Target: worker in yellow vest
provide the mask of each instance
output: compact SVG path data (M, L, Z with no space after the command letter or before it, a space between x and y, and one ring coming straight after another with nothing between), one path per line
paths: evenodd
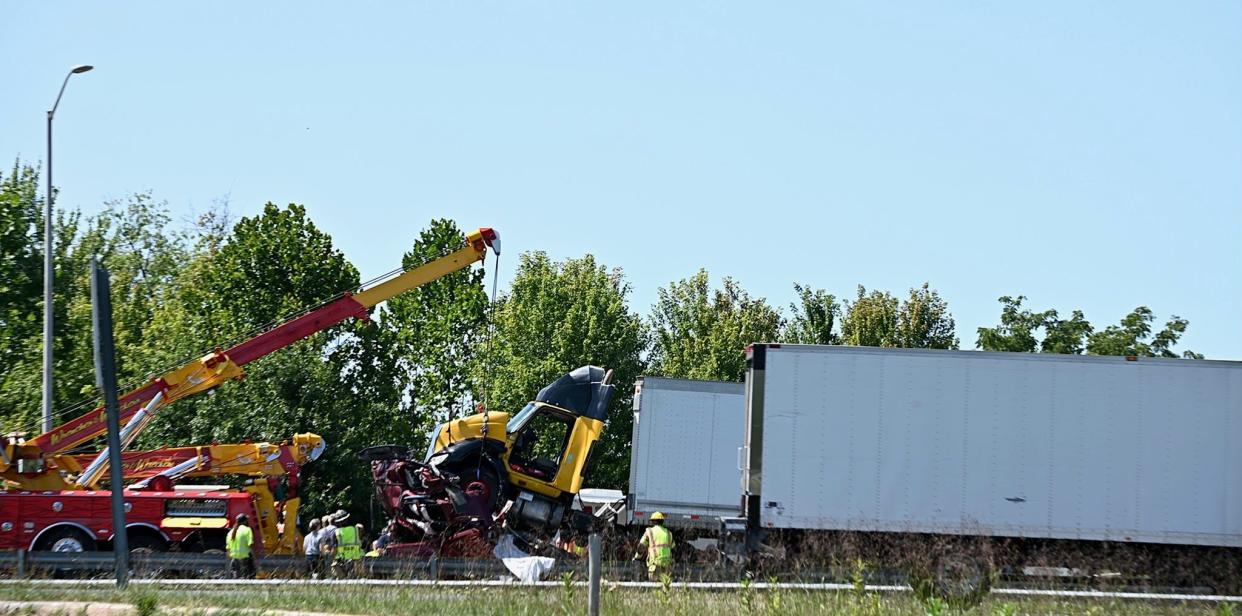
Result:
M232 576L238 578L255 578L255 567L252 550L253 544L253 533L248 522L248 517L245 513L236 515L234 526L226 536L226 546L229 563L229 571Z
M662 525L665 517L662 512L657 511L650 516L651 526L647 528L639 542L640 547L646 546L647 552L648 580L653 581L661 581L664 576L670 575L673 562L672 550L674 543L672 533ZM635 561L640 557L637 551L634 556Z
M349 514L340 509L331 519L336 528L336 548L333 568L335 577L350 577L356 575L359 563L363 556L361 523L356 526L348 524Z

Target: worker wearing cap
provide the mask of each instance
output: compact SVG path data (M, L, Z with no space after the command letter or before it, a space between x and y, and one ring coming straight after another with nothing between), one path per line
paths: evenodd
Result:
M253 540L253 533L248 522L248 516L243 513L236 516L234 525L226 537L226 547L229 560L229 570L233 577L242 578L255 578L255 566L252 552Z
M321 526L321 520L317 518L310 520L308 532L303 539L303 546L305 557L305 577L310 578L317 578L322 571L319 547L319 537Z
M650 581L660 581L665 576L670 574L673 561L672 550L674 543L672 533L662 525L665 517L662 512L657 511L652 514L650 518L652 525L646 529L639 543L639 547L646 546L647 552L648 577ZM635 561L640 557L637 551L634 556Z
M332 517L332 521L336 527L336 542L335 559L333 563L333 569L336 577L347 577L356 573L357 566L363 555L360 525L356 526L348 524L349 513L339 509Z

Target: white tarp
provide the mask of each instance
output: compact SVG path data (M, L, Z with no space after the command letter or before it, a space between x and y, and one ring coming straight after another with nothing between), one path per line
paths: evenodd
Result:
M555 565L555 559L546 557L531 556L522 551L516 546L512 535L505 534L497 544L493 551L494 555L501 560L510 571L520 582L528 584L536 582Z

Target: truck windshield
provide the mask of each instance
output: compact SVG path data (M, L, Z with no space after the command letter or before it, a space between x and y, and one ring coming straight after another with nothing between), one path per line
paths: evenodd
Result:
M507 433L512 434L520 430L521 428L535 411L538 407L537 403L532 401L527 404L522 410L511 418L506 425L506 429Z
M444 423L440 423L433 428L428 434L429 440L428 450L424 458L425 462L429 461L431 457L435 452L437 439L445 424Z

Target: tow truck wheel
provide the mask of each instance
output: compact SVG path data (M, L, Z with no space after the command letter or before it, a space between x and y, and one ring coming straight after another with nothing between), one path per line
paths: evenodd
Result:
M94 540L81 530L71 526L61 526L50 530L41 538L34 550L68 553L76 553L90 551L95 551L96 547Z
M131 570L134 577L145 578L161 577L165 572L163 567L153 565L147 560L150 555L167 551L167 547L162 539L146 534L132 534L128 537L129 545Z

